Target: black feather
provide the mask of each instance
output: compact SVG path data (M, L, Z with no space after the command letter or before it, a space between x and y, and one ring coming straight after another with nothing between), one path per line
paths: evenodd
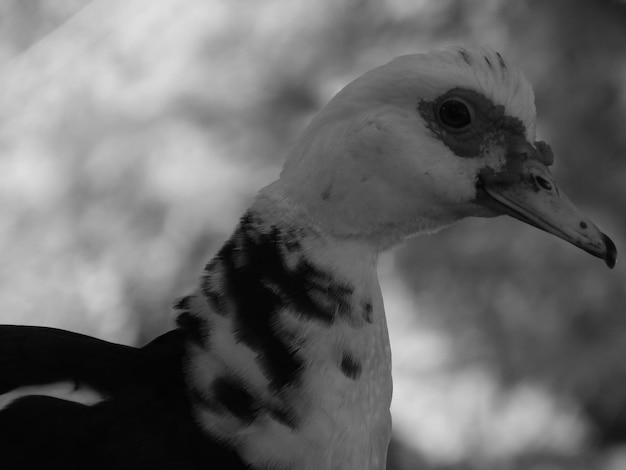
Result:
M0 331L0 387L3 392L23 385L40 384L63 380L73 380L90 385L109 397L96 405L88 406L50 397L32 396L19 399L0 412L0 464L3 469L45 469L49 468L80 469L142 468L159 469L248 469L234 452L210 440L196 425L184 385L183 372L186 361L184 344L186 335L181 329L164 334L141 349L114 344L71 332L42 327L1 326Z

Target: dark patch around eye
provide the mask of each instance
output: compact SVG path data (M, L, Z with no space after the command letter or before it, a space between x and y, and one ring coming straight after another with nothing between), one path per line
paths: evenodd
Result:
M466 158L473 158L482 157L485 147L495 144L501 144L514 135L524 136L526 131L524 124L517 118L505 115L504 107L500 105L495 105L483 95L472 90L455 88L432 101L421 100L418 105L418 110L430 131L458 156ZM472 123L466 127L452 132L442 123L437 113L442 103L454 99L456 96L473 106Z

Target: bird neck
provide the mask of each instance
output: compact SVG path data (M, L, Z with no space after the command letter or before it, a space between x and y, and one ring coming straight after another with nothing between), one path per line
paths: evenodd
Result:
M188 381L197 421L209 436L235 449L252 468L381 469L385 467L387 446L390 438L391 364L387 327L376 271L377 253L369 246L354 240L338 240L325 236L301 211L284 200L261 195L241 220L234 233L206 268L197 292L181 303L183 323L191 324L196 332L189 343Z

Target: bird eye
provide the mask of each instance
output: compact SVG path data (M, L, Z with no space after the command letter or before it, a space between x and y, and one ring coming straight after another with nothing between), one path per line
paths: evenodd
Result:
M439 108L439 120L447 127L455 130L459 130L464 128L471 124L472 118L470 110L467 104L456 99L450 99L442 103Z

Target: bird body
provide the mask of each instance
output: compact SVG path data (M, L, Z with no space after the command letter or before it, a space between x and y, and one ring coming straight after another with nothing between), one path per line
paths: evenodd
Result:
M103 400L91 406L34 396L16 400L0 412L0 455L12 455L17 469L21 461L39 458L27 453L43 447L50 454L47 464L74 462L124 467L139 462L152 468L353 469L384 469L391 430L391 353L376 266L379 253L414 235L436 231L469 216L489 217L507 214L559 236L613 265L616 257L615 245L575 208L558 189L548 168L554 158L547 144L535 141L535 110L532 89L520 72L495 52L479 47L463 47L397 58L349 84L314 118L290 153L278 180L262 189L230 237L202 273L197 289L176 303L178 328L142 349L127 348L56 331L5 326L0 329L0 393L22 386L67 379L87 384L102 393ZM79 434L82 450L73 453L67 446L52 447L43 433L31 441L29 428L45 422L60 440ZM3 436L10 436L10 445L3 449ZM130 418L137 408L140 421ZM37 344L50 347L45 354Z

